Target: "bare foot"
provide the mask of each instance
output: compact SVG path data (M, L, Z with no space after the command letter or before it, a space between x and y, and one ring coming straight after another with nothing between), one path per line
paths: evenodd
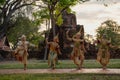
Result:
M82 68L83 67L78 67L77 70L81 70Z
M106 66L103 66L103 70L106 70L107 69Z
M26 68L23 69L26 70Z
M52 67L53 71L55 68L56 67Z

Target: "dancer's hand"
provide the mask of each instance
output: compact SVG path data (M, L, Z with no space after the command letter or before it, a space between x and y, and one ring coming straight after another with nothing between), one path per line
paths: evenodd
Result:
M48 38L45 39L48 40Z
M48 38L46 38L45 40L46 44L48 42Z
M59 51L58 54L61 55L62 55L61 51Z
M67 36L70 30L67 30L66 32Z

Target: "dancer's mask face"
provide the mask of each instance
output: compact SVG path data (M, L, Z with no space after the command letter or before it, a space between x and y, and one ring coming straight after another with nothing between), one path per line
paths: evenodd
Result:
M59 42L58 38L56 37L54 37L53 41L55 42Z
M26 36L22 35L21 39L22 41L26 41Z
M80 33L76 35L76 38L79 39L81 35Z

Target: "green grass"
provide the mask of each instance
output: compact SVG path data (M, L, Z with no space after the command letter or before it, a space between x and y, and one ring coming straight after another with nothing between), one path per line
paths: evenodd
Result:
M100 74L10 74L8 75L0 75L0 80L120 80L120 75L114 75Z
M120 80L120 75L108 74L85 74L79 73L81 74L6 74L2 75L1 73L0 77L0 80ZM6 61L8 62L4 61L6 62L0 62L0 69L21 69L23 68L23 64L19 63L21 62L13 61ZM44 69L48 68L47 62L48 61L44 62L40 60L29 60L28 63L28 69ZM60 68L67 68L69 69L76 68L76 65L72 62L74 61L68 60L59 60L59 64L55 67ZM86 68L99 68L102 66L95 60L85 60L84 65L82 65ZM120 59L111 59L109 65L108 63L108 68L120 68Z
M6 62L0 62L0 69L22 69L23 68L23 64L17 61L6 61L8 62L4 61ZM46 62L39 60L29 60L28 63L27 67L28 65L28 69L44 69L48 68L47 60ZM67 68L69 69L76 68L76 65L72 62L74 61L68 60L59 60L58 66L57 64L56 67L58 70L59 68L63 69L64 67L64 69ZM83 66L85 68L101 68L102 66L95 60L85 60ZM120 59L111 59L107 67L110 68L120 68Z

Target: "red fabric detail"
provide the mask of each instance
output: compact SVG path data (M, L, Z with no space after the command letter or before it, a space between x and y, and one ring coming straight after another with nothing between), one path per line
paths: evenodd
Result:
M22 61L22 57L19 57L19 61Z

